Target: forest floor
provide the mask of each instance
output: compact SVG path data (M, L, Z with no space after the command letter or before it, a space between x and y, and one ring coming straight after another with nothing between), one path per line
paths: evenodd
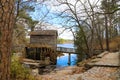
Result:
M87 71L85 66L76 66L66 67L62 69L56 69L51 72L47 74L41 75L38 76L38 80L120 80L120 76L119 78L120 74L120 53L118 52L114 53L110 53L110 52L106 54L105 54L100 57L100 56L90 60L85 63L86 65L87 63Z

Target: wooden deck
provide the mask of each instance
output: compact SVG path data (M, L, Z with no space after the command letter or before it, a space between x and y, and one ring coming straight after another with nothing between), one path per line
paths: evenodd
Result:
M25 65L30 67L31 68L39 68L47 66L45 65L50 65L46 63L46 61L40 60L36 60L24 58L23 60L22 58L22 63ZM49 61L47 61L47 62L48 62Z

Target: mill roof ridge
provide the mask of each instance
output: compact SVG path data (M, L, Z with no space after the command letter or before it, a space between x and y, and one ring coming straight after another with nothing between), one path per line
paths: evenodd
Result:
M57 30L36 30L31 32L30 31L29 35L57 35L57 33L58 35Z

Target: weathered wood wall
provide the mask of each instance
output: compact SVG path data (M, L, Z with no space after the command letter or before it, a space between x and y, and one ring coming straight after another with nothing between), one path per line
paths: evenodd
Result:
M33 43L37 44L35 43L40 44L45 44L50 46L54 49L56 49L57 39L55 35L38 35L40 36L36 35L32 35L34 36L31 36L30 41L31 44L35 44Z
M55 64L56 62L57 56L56 52L57 44L57 31L55 30L39 30L35 31L32 31L30 34L30 44L27 45L26 50L26 58L37 60L44 60L49 57L52 64Z
M57 44L57 31L55 30L37 30L39 31L34 31L30 33L30 44L35 44L42 45L46 44L44 45L52 46L50 47L56 50Z

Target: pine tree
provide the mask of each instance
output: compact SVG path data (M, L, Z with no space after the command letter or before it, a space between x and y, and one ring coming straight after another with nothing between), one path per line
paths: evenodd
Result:
M0 80L10 80L10 62L11 50L12 36L14 24L14 0L0 0Z

